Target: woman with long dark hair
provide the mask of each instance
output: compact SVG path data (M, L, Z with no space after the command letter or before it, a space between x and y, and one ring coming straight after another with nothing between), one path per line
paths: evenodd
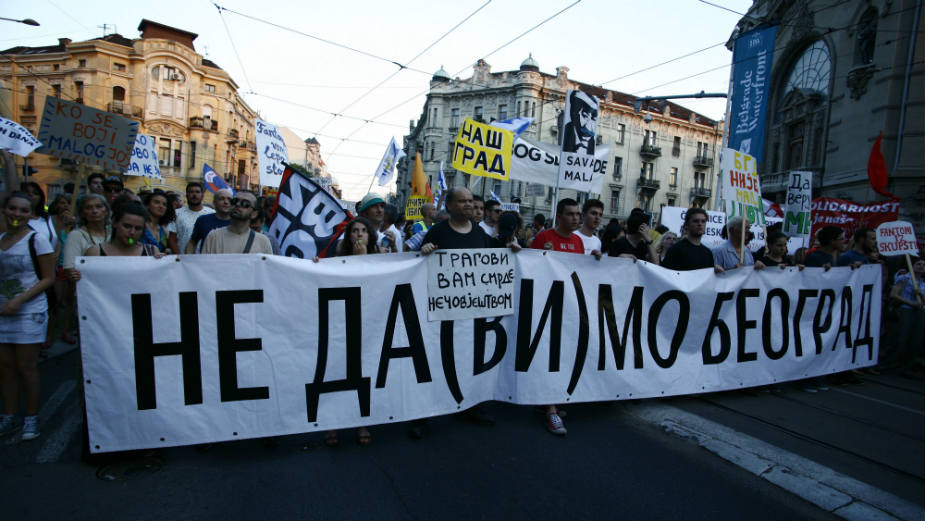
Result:
M19 385L22 381L25 409L21 438L28 441L39 436L39 422L40 382L37 364L41 344L46 339L48 305L44 292L53 284L55 259L52 245L28 226L34 207L30 194L14 192L2 203L7 232L0 234L0 392L3 398L5 410L0 417L0 435L12 432L18 428L15 418L19 407Z
M175 208L169 202L166 193L160 190L144 194L142 200L149 214L141 241L151 245L164 254L177 253L178 248L176 232L167 227L176 219Z

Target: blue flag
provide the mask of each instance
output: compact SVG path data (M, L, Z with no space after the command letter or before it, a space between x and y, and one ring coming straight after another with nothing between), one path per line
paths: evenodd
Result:
M771 68L776 38L777 26L773 26L743 33L735 40L733 56L733 83L731 87L731 110L729 126L729 148L754 156L760 165L763 157L766 110L768 103Z
M203 183L210 192L215 193L219 190L224 189L231 189L231 188L222 177L217 174L209 165L205 164L203 166Z
M512 131L516 137L523 133L533 122L535 118L529 117L515 117L500 121L494 121L490 125Z

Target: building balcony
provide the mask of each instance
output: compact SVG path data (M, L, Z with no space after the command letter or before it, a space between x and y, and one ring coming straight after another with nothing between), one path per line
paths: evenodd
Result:
M29 103L25 105L20 105L19 109L23 112L34 112L35 110L35 104L33 103Z
M216 132L218 131L218 123L210 118L194 117L196 116L190 118L190 128L197 128L209 131Z
M118 114L140 118L144 112L141 107L124 103L124 101L117 100L107 103L107 111Z
M645 144L640 147L640 155L645 158L656 158L661 156L661 147Z
M699 168L707 168L712 167L713 163L713 158L705 156L697 155L693 160L693 166Z
M660 180L644 177L640 177L637 182L637 187L641 189L656 191L660 188Z
M237 129L233 128L232 128L230 129L229 129L225 139L229 142L238 141L239 139L239 133Z
M710 188L698 187L691 187L690 194L691 198L708 198L712 196L712 191Z

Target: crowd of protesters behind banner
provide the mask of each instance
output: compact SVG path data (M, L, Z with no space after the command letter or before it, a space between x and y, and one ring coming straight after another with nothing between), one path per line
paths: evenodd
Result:
M42 188L37 183L23 183L11 172L7 180L0 226L0 381L4 410L0 418L0 436L21 429L22 440L35 439L40 433L38 417L40 390L38 362L54 341L77 344L75 290L81 276L74 259L80 256L149 256L157 258L173 254L280 253L276 240L267 234L275 200L271 197L258 197L247 190L214 192L211 206L206 204L203 184L189 182L183 195L151 188L136 196L118 177L90 174L82 196L72 202L67 190L47 204ZM625 221L614 219L602 224L604 204L593 198L582 203L566 198L557 202L554 224L538 213L527 226L517 211L503 211L497 200L484 201L462 186L445 191L440 210L430 203L423 206L420 220L411 221L379 195L368 193L354 208L356 215L327 256L369 255L416 251L426 255L438 249L471 248L528 248L602 257L620 257L680 271L710 269L717 274L747 266L757 270L814 267L851 270L863 264L881 264L884 278L884 322L879 365L867 370L874 374L887 369L912 378L922 376L925 259L912 258L914 277L901 265L878 255L875 230L862 228L846 243L844 229L827 225L817 231L812 246L788 255L788 237L776 226L768 226L766 246L754 253L748 248L750 224L740 218L730 219L723 231L724 243L709 249L703 242L708 216L702 208L688 208L679 235L661 225L653 227L651 214L634 208ZM804 392L820 392L832 385L859 382L857 370L801 381ZM536 408L549 432L565 436L564 413L554 403ZM480 405L459 414L464 418L487 427L495 422ZM427 421L412 421L408 435L417 440L425 435ZM368 428L357 429L357 442L365 446L372 440ZM324 444L335 447L339 441L336 430L324 435ZM23 421L18 422L21 385L24 405Z

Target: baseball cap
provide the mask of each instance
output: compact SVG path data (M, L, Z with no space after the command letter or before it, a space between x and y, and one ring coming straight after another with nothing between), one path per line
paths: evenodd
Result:
M359 213L364 211L370 207L378 203L386 204L382 197L377 194L373 193L369 193L357 204L357 212Z

